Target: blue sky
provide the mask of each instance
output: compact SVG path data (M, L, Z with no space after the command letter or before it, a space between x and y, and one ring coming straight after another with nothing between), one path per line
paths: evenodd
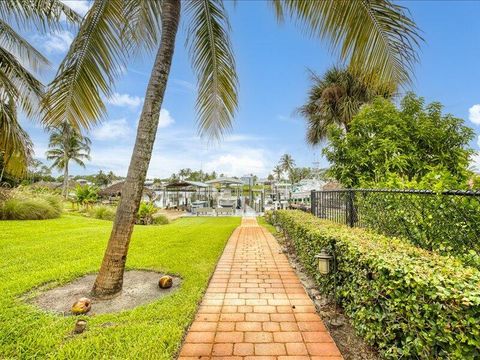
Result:
M304 102L309 85L308 68L320 73L337 63L337 59L329 53L327 43L305 37L293 24L278 25L270 7L263 1L239 0L236 7L228 6L233 30L232 37L240 83L240 104L233 129L220 144L210 144L197 136L195 108L195 81L185 46L185 25L179 31L175 56L160 120L160 125L148 177L166 177L182 168L202 169L237 176L252 172L266 177L283 153L291 153L299 166L312 166L312 162L319 159L322 166L329 165L321 156L321 149L307 146L304 140L305 129L303 120L294 114L295 109ZM480 82L480 24L478 20L480 1L411 1L401 3L409 8L425 39L420 51L420 62L416 68L414 82L410 88L428 101L438 100L445 105L445 111L462 118L480 134L480 95L478 89ZM101 169L122 175L126 174L135 137L135 131L151 66L153 54L129 63L122 78L117 84L115 97L108 100L108 115L104 122L89 132L92 142L92 160L85 169L73 167L73 174L91 174ZM46 34L25 34L56 65L61 61L74 35L69 31ZM49 137L38 125L28 121L22 122L33 139L37 157L43 160ZM80 12L88 10L88 1L77 0L67 3ZM49 72L43 78L47 82L54 72ZM478 138L471 145L478 150ZM480 164L480 158L476 157L475 162Z

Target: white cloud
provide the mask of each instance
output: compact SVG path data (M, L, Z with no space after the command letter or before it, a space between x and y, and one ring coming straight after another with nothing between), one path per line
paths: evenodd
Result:
M257 149L243 147L243 149L238 149L218 156L214 156L213 159L206 163L206 167L207 171L215 171L218 173L223 173L232 176L241 176L248 173L263 175L267 172L267 163L264 151Z
M122 118L122 119L107 121L103 122L100 126L92 131L92 137L97 140L101 141L125 139L131 135L133 130L127 123L126 119Z
M105 101L110 104L115 106L124 107L130 107L128 108L134 109L141 105L143 102L143 98L136 96L132 96L128 94L122 94L115 92L112 97L111 97Z
M92 2L87 0L62 0L63 3L68 6L82 16L84 16L92 6Z
M469 108L469 120L474 123L476 124L480 124L480 104L476 104Z
M42 47L49 53L63 53L67 52L74 37L70 31L64 30L57 30L47 35L38 37L38 41L40 42Z
M160 112L158 128L165 128L176 122L175 121L174 118L173 118L168 110L162 108Z

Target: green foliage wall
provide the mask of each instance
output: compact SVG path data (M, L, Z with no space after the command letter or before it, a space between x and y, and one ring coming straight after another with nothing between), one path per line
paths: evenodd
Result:
M391 238L361 229L353 229L316 218L309 214L296 211L279 211L266 216L271 223L281 226L294 246L298 255L308 272L313 276L324 293L333 294L335 278L337 297L359 334L370 344L375 345L386 359L476 359L480 357L480 272L476 269L464 266L460 261L432 253L395 238ZM328 275L319 275L315 255L324 247L335 255L337 269Z
M425 104L424 100L409 92L402 100L399 109L390 101L379 98L370 105L365 105L352 121L347 134L337 128L331 128L328 135L329 142L324 152L331 165L331 175L347 187L356 187L366 183L377 183L383 181L393 174L405 180L418 180L433 172L448 172L460 183L465 182L469 174L467 170L470 156L473 152L469 145L474 136L473 130L465 126L463 120L452 116L442 114L442 105L438 103Z
M474 266L480 269L480 195L473 196L461 195L452 195L411 193L365 192L360 191L355 194L356 209L361 226L376 230L384 234L403 238L415 245L427 250L431 250L446 255L454 255L463 261L467 265Z

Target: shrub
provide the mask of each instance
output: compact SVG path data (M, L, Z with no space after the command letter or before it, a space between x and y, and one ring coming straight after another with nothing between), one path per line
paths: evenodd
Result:
M480 243L477 238L480 231L480 196L460 196L436 194L428 195L424 194L368 192L359 194L356 198L359 213L363 225L387 235L405 238L412 243L427 250L432 250L444 255L455 255L467 265L474 266L480 269Z
M98 219L107 220L113 221L115 217L116 212L116 208L110 206L100 205L99 206L95 206L89 209L87 213L88 213L88 216Z
M315 278L321 290L328 294L335 294L355 328L370 344L376 346L385 358L393 359L406 358L433 359L471 359L480 358L480 271L463 265L459 260L433 253L396 238L391 238L363 229L355 229L316 218L309 214L296 211L280 211L266 215L270 222L283 228L308 273ZM335 261L334 271L327 275L319 275L315 255L323 248L327 248L334 255Z
M151 203L141 202L137 215L137 224L145 225L149 225L153 223L154 219L153 218L157 210L153 204Z
M159 214L153 216L153 224L158 225L164 225L169 224L169 220L168 219L165 215Z
M7 220L34 220L58 218L62 212L62 204L60 200L51 195L50 196L29 198L13 197L0 204L0 219Z
M94 203L97 201L98 197L98 188L94 186L87 186L89 185L82 186L78 185L75 190L74 198L77 203L77 204L88 207L89 205Z

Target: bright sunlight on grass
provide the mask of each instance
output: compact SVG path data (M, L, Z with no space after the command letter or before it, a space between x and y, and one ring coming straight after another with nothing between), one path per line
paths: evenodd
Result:
M172 359L180 344L184 330L192 320L212 272L227 240L235 227L239 225L240 218L184 218L164 226L135 226L126 269L149 269L180 275L183 280L179 290L171 295L150 304L116 314L108 314L88 317L88 330L80 335L72 336L71 332L77 318L46 314L21 300L22 294L47 282L51 287L68 282L79 276L97 271L112 227L112 222L69 215L53 220L23 221L0 221L0 358L25 358L85 359L96 358L121 359Z

